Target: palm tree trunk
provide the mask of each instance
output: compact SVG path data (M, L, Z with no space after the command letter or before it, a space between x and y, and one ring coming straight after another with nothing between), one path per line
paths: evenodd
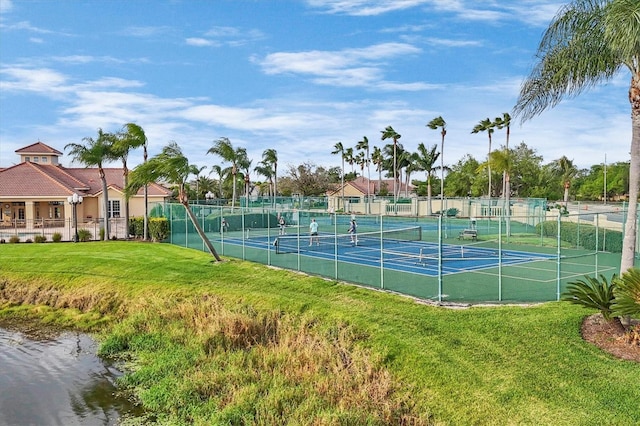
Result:
M195 215L190 208L188 201L183 201L182 203L188 215L198 234L201 238L210 253L217 261L221 261L221 259L213 246L211 242L203 230L198 220Z
M109 222L109 208L108 193L108 189L105 175L103 169L99 167L99 171L102 184L103 196L103 204L104 214L103 219L104 239L105 241L109 239L110 235Z
M629 95L632 106L632 134L631 153L629 177L629 205L624 230L623 249L620 272L623 273L634 266L635 248L637 234L638 230L636 226L638 211L638 201L640 181L640 78L632 79L632 86L629 92Z

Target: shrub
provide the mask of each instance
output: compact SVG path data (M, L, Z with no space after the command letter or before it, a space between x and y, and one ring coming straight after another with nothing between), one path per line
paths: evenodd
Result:
M7 241L3 238L1 239L0 240L0 244L5 244L6 242Z
M19 243L20 241L20 240L19 236L15 235L14 235L9 238L9 243Z
M99 233L99 239L102 241L106 240L105 239L105 232L104 228L101 227Z
M170 229L169 228L169 223L168 219L164 218L150 218L148 223L149 229L149 235L153 241L163 241L168 237Z
M129 224L129 235L133 235L136 238L142 238L144 234L144 218L142 217L135 217L130 219Z
M25 241L25 243L33 243L33 240L29 238L28 237Z
M561 298L562 300L585 307L599 310L605 320L613 323L620 331L625 331L619 318L615 316L612 310L612 306L614 299L614 291L617 281L617 275L614 274L610 282L601 274L599 279L587 276L582 280L573 281L568 283L566 291Z
M45 235L37 235L34 237L34 241L37 243L42 243L46 242L47 238Z
M627 316L640 317L640 269L636 268L632 268L624 273L622 275L616 282L614 293L615 298L611 308L616 315L623 316Z
M78 232L78 237L79 241L84 242L86 242L92 240L93 236L91 232L89 230L85 229L79 229Z
M58 232L57 232L52 235L52 241L58 243L56 242L60 242L62 239L62 234Z
M581 247L588 250L596 250L596 239L598 240L598 251L608 251L614 253L622 253L622 241L623 239L622 232L609 230L602 228L598 228L598 234L596 238L596 227L592 225L582 224L578 225L577 223L561 221L560 238L562 241L570 243L574 247ZM546 221L536 225L537 232L548 237L557 237L558 231L558 225L557 221Z

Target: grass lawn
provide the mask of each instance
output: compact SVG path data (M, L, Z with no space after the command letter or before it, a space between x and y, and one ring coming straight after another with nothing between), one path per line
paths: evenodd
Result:
M580 338L580 322L590 311L561 301L530 306L477 307L466 309L451 309L420 303L412 299L232 259L217 264L205 253L169 245L133 242L98 242L94 243L0 244L0 316L37 315L45 321L98 333L102 355L122 359L129 371L120 382L163 424L399 424L472 424L627 425L640 424L640 365L609 356Z

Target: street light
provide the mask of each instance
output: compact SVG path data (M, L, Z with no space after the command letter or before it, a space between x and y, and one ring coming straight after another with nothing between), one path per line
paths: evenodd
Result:
M79 194L75 193L73 195L68 197L67 199L69 203L73 206L73 216L75 232L74 242L78 242L79 240L77 216L77 205L83 202L83 197L78 195Z
M208 191L205 195L205 197L208 203L214 198L214 194L210 191Z

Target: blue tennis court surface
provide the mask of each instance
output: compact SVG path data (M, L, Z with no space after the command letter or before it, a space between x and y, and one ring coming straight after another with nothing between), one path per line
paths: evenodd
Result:
M500 263L504 266L555 259L555 255L514 250L503 250L474 243L462 244L442 244L441 249L437 243L422 241L409 241L389 239L376 239L358 238L357 244L351 243L349 235L333 236L335 235L321 235L321 240L319 244L314 241L310 246L309 236L303 235L286 237L287 250L283 253L278 249L276 241L286 241L276 236L261 236L257 235L246 238L224 237L224 243L264 250L270 250L272 256L299 256L336 261L378 268L382 265L387 269L413 273L433 277L438 276L440 267L443 274L452 274L498 267ZM440 253L442 260L440 264Z

